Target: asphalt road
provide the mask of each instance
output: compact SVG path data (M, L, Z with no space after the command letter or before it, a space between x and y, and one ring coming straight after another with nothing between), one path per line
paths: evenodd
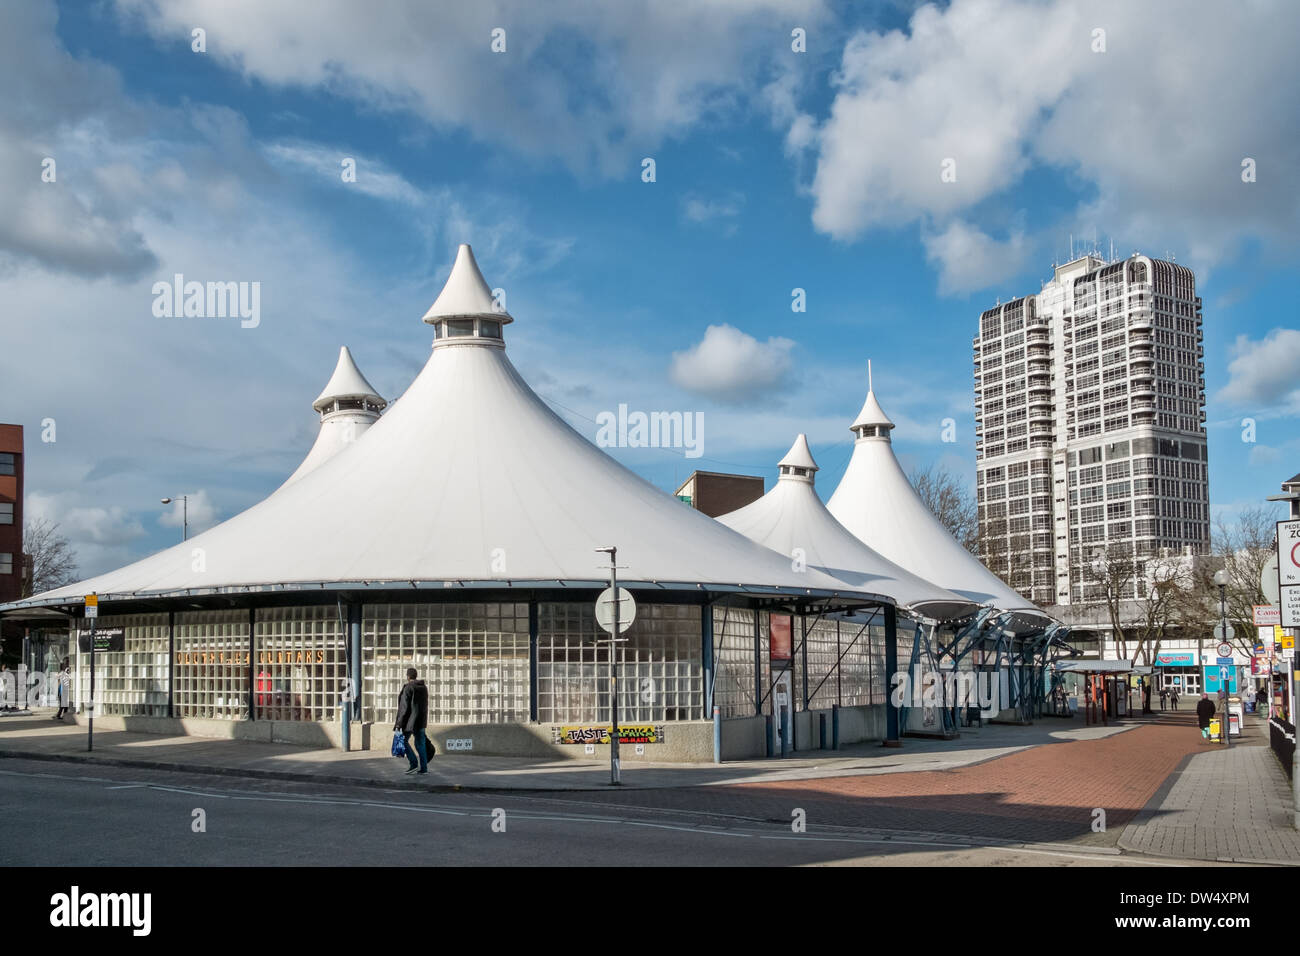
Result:
M694 809L691 790L682 790L674 808L649 808L532 794L429 794L13 759L0 767L0 864L8 866L278 866L283 865L558 866L1007 865L1093 866L1100 865L1178 866L1176 861L1134 857L1088 846L1007 843L941 832L942 814L936 813L923 832L820 826L812 819L797 833L793 809L789 823L728 813L702 798Z

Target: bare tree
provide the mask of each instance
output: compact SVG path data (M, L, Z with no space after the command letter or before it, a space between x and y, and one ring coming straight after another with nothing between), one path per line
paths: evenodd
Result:
M960 476L947 469L932 465L922 469L916 469L909 476L909 480L919 496L931 512L962 546L973 554L978 554L979 546L978 514L974 497Z
M1139 556L1131 544L1113 543L1105 547L1076 549L1072 563L1074 579L1079 581L1084 602L1104 605L1119 657L1140 664L1153 664L1164 640L1173 632L1194 633L1203 628L1206 614L1202 591L1198 586L1198 573L1193 561L1183 556Z
M1253 607L1267 602L1260 585L1263 568L1275 551L1276 522L1282 516L1277 506L1257 506L1240 511L1236 525L1229 525L1221 518L1215 522L1213 550L1214 563L1227 573L1228 582L1222 595L1223 610L1235 633L1234 642L1248 655L1252 653L1256 630L1253 620ZM1206 568L1196 581L1201 601L1206 610L1206 620L1217 624L1221 614L1219 589L1213 582L1213 568Z
M23 552L31 567L30 579L25 582L23 597L41 593L70 583L76 579L78 567L76 555L65 536L58 533L58 525L43 517L26 521L24 525Z
M1080 582L1084 603L1104 603L1118 654L1121 659L1130 659L1128 652L1128 640L1124 622L1126 607L1124 602L1131 604L1140 589L1140 568L1131 544L1112 543L1107 546L1084 547L1074 549L1073 577Z

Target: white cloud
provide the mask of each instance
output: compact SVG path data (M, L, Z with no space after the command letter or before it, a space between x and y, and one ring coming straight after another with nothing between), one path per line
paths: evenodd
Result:
M30 491L24 496L25 523L43 518L57 526L56 532L67 539L83 576L126 563L132 558L131 545L147 534L140 522L120 506L91 506L77 505L72 495Z
M165 527L180 528L184 531L184 526L188 524L188 535L194 535L211 527L217 522L218 512L215 504L205 489L201 489L178 497L174 497L170 506L160 514L157 523Z
M791 351L796 343L783 337L771 337L764 343L730 325L709 325L701 342L684 351L673 353L670 375L674 383L691 392L729 403L746 403L783 386L791 367Z
M1003 200L1031 167L1050 166L1078 177L1077 188L1088 197L1075 216L1101 231L1160 250L1177 249L1199 272L1252 236L1293 243L1300 198L1290 171L1300 166L1300 136L1291 120L1300 110L1300 70L1291 39L1300 32L1300 5L1277 2L1228 11L1212 0L1167 4L1102 0L1084 7L1063 1L956 0L944 10L928 5L915 12L907 32L860 32L845 45L833 103L817 134L813 222L818 229L840 239L852 239L871 229L920 222L931 233L945 234L954 220L990 199ZM1258 182L1242 183L1240 163L1245 156L1257 160ZM1093 30L1106 30L1106 52L1093 52ZM954 160L956 181L944 182L940 171L945 160Z
M688 194L684 199L682 205L682 215L687 221L699 224L715 223L720 226L727 235L735 234L737 226L734 220L740 215L745 203L745 196L738 192L732 192L724 196L710 199L694 194Z
M971 224L954 219L943 232L922 237L928 260L939 265L940 271L939 289L941 294L958 294L988 287L1015 275L1028 264L1030 250L1023 231L1013 231L1005 241L998 241Z
M208 31L208 58L270 85L320 88L383 110L409 112L436 128L460 127L482 141L507 145L529 156L558 157L573 169L597 169L607 175L636 175L643 153L756 87L766 63L791 54L788 41L774 25L794 21L812 30L827 18L823 0L716 0L686 5L640 0L593 4L584 0L560 0L543 4L522 0L433 5L421 0L393 0L382 17L350 0L314 0L308 3L232 4L224 0L117 0L127 22L142 25L163 45L189 44L189 31L198 23ZM492 30L506 30L506 52L491 52Z
M1233 357L1228 366L1229 382L1217 395L1217 400L1229 402L1238 407L1261 406L1265 409L1281 405L1289 405L1300 411L1300 329L1273 329L1262 340L1254 341L1243 335L1239 336L1232 347Z

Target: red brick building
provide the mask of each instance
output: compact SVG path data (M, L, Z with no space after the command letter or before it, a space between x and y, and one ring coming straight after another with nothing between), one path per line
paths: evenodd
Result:
M23 429L22 425L0 424L0 603L16 600L21 596L24 566L22 541L23 535Z

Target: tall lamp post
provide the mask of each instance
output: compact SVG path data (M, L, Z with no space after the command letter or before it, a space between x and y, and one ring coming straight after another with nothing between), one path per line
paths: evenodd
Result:
M183 505L183 540L187 540L188 534L187 504L188 500L188 495L178 496ZM175 499L171 497L163 497L160 502L164 505L172 503Z
M1215 572L1213 580L1220 592L1222 642L1228 642L1228 626L1226 620L1226 587L1229 582L1228 575L1225 568ZM1220 669L1220 695L1224 702L1224 711L1221 717L1221 726L1223 728L1224 742L1230 746L1230 716L1228 712L1228 704L1227 683L1222 669ZM1198 638L1198 653L1201 642L1203 638Z

